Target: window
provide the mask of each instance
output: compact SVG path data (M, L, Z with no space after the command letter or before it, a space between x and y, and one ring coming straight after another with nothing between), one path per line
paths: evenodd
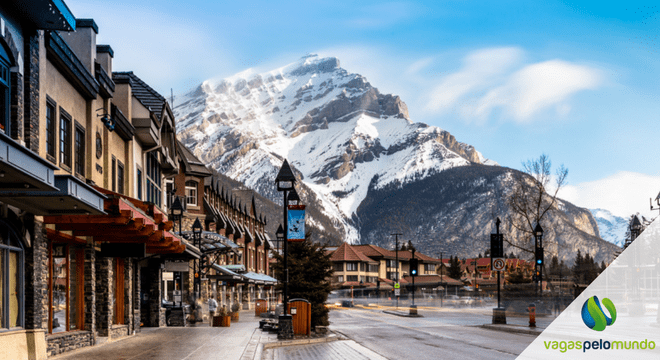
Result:
M424 264L425 266L425 270L428 272L435 272L435 264Z
M71 166L71 117L60 107L60 164L70 168Z
M153 203L159 207L161 206L161 199L162 195L161 188L161 169L158 160L156 152L152 152L147 154L146 159L146 169L147 175L146 190L147 192L146 197L146 201Z
M352 282L350 281L357 282L358 280L358 276L356 275L349 275L345 278L347 278L347 281Z
M24 272L23 274L24 255L22 245L18 236L7 224L0 220L0 329L7 329L19 327L23 327L24 310L23 302Z
M398 279L397 278L397 273L395 272L387 272L387 279L394 280Z
M386 260L386 266L390 268L397 268L396 264L396 260Z
M358 269L357 262L347 262L346 265L346 271L357 271Z
M137 198L140 200L142 200L142 173L141 169L137 169L137 179L136 183L137 191Z
M364 263L360 263L360 271L365 272L366 270L366 265L368 264Z
M117 178L118 188L117 192L121 194L124 194L124 165L120 162L118 162L117 174Z
M197 206L197 191L198 183L194 181L186 181L185 184L185 188L186 198L187 204L193 206Z
M10 65L9 58L2 45L0 43L0 129L8 135L10 134L10 87L10 70L9 72Z
M52 161L57 161L55 160L56 152L56 141L55 137L56 133L56 105L52 100L48 98L46 108L46 145L47 155L52 156Z
M344 282L344 277L343 275L339 275L338 277L337 275L337 282Z
M343 271L344 269L343 263L334 263L333 266L334 271Z
M379 265L377 264L371 264L370 263L368 272L379 272Z
M116 192L116 159L113 155L112 157L111 164L111 183L112 191L115 192Z
M49 295L48 299L49 305L48 333L55 333L83 329L84 313L84 250L76 247L64 244L51 244L49 255L49 279L48 283Z
M83 128L79 126L76 126L75 135L75 173L84 176L85 166L85 133Z

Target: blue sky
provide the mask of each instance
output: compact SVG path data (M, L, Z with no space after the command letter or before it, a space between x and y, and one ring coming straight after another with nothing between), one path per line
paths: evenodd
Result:
M115 51L114 70L131 70L163 94L181 94L209 78L226 77L246 69L268 70L290 63L308 53L339 57L343 68L363 75L382 92L400 95L407 104L412 119L447 129L460 141L472 144L487 157L507 167L520 168L522 161L547 153L555 165L564 164L569 170L569 185L561 195L580 206L602 207L623 216L638 211L650 216L648 200L660 192L660 37L660 6L649 2L473 1L416 1L392 2L288 1L114 1L68 0L67 4L76 17L94 18L99 26L98 42L110 44Z

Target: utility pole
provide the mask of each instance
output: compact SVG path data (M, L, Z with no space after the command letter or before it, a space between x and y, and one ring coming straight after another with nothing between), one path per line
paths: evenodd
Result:
M395 262L396 270L396 280L395 278L396 283L399 283L399 272L398 251L399 247L398 242L398 236L403 235L400 233L392 233L394 234L389 234L395 236L395 252L396 264ZM397 294L396 299L396 307L398 310L398 305L399 297Z
M441 250L440 254L441 264L440 263L441 271L441 284L444 279L443 276L443 265L444 267L443 258L443 253ZM443 297L442 293L440 294L441 300L441 307L443 307ZM442 286L446 289L446 285Z

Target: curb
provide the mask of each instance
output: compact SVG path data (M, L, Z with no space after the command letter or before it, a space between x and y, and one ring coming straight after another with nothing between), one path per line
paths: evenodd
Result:
M402 317L423 317L423 316L419 314L415 315L412 315L399 312L384 310L383 309L383 313L387 314L394 315Z
M263 350L281 347L289 346L304 345L322 343L330 342L340 340L338 336L334 335L330 335L330 336L322 338L306 339L286 340L282 341L271 342L263 344Z
M503 331L513 333L517 333L529 335L539 336L544 329L535 330L531 330L531 329L527 327L516 325L501 325L485 324L478 326L486 329L498 331ZM518 326L521 328L516 327Z

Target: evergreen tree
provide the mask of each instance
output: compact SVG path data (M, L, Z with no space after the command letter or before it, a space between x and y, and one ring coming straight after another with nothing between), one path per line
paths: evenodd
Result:
M407 251L408 249L405 242L401 245L400 250L401 251Z
M454 279L455 279L459 280L461 276L461 269L460 271L461 264L457 256L455 257L450 256L450 265L449 272L448 276Z
M407 250L410 251L414 250L417 251L416 249L413 245L411 241L409 239Z
M317 326L325 326L329 325L328 316L328 310L325 306L328 296L332 289L330 282L333 271L333 265L330 259L330 254L326 254L325 247L311 240L310 235L306 233L306 240L302 242L293 242L288 244L289 299L300 298L310 301L311 305L311 325L313 329ZM277 253L273 256L278 260L272 267L278 281L276 289L282 291L284 284L283 257Z

